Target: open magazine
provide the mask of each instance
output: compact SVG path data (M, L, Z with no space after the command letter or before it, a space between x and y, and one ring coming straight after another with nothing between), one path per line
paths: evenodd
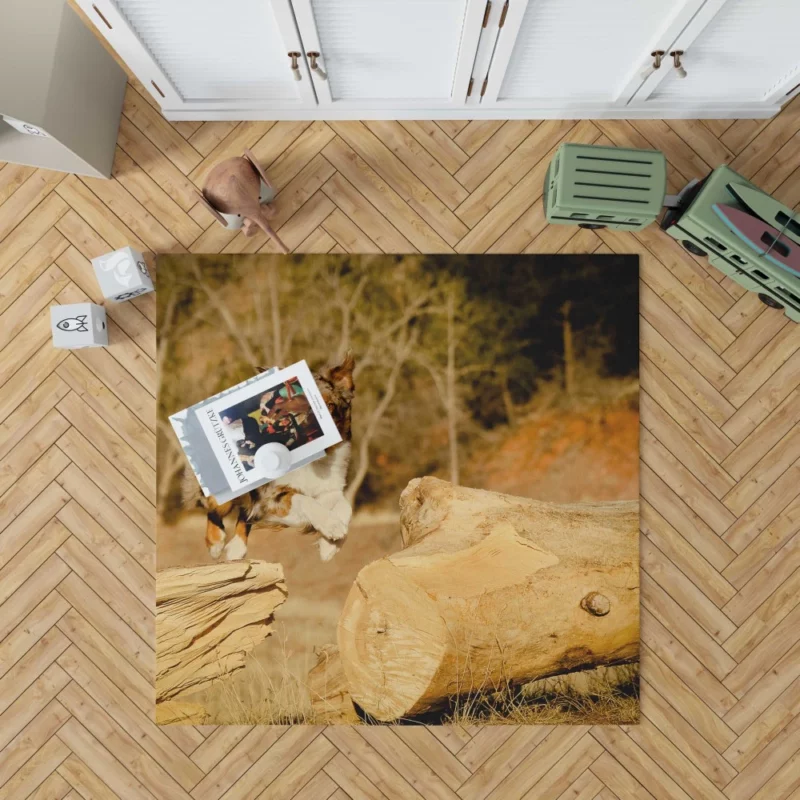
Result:
M273 480L259 467L258 448L276 443L286 447L290 455L290 471L323 457L327 448L341 441L341 436L304 360L283 369L273 368L171 416L170 421L205 496L213 495L219 502L225 502Z

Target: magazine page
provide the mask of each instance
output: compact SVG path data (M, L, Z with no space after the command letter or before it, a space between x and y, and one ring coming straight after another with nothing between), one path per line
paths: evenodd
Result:
M249 383L238 390L227 392L196 409L195 413L210 443L215 456L232 490L246 490L252 482L264 481L256 463L256 452L263 445L274 442L284 445L290 451L292 468L325 451L329 447L341 441L341 437L305 361L301 361Z

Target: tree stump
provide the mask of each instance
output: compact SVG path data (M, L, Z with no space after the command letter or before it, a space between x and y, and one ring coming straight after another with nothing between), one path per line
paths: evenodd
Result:
M209 718L208 711L200 704L168 700L156 704L156 724L161 725L202 725L207 723Z
M287 592L282 565L253 560L228 562L167 569L158 572L156 586L156 700L158 704L195 692L243 667L247 653L271 634L274 610L286 600Z
M307 682L315 724L357 724L361 721L352 703L338 650L335 645L327 645L320 651L317 664L309 671Z
M560 505L456 486L433 477L412 480L400 498L403 550L361 569L346 601L338 626L339 655L353 701L378 720L392 721L442 706L451 696L486 692L572 671L637 661L639 644L638 501Z

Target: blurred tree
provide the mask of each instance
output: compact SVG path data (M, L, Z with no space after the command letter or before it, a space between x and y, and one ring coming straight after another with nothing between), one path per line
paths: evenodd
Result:
M348 349L356 356L351 497L370 502L393 493L418 474L441 474L458 483L470 444L494 427L510 424L549 376L575 383L584 368L616 375L635 375L638 362L636 258L613 256L560 257L397 255L288 255L160 256L158 274L159 352L159 502L173 505L183 458L167 420L168 415L249 377L260 368L306 359L312 369L338 362Z

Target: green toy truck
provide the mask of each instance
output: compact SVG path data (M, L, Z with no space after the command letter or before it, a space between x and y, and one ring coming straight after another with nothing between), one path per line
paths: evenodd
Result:
M656 220L667 205L660 227L694 255L708 258L710 263L745 288L756 293L767 306L783 310L790 319L800 323L800 273L780 260L781 250L794 250L795 265L800 244L800 216L779 203L727 166L720 166L701 181L693 181L678 195L666 196L666 159L660 151L629 149L588 145L562 144L548 167L544 183L543 201L548 222L595 229L640 230ZM760 242L749 241L726 224L722 215L735 215L739 210L759 219L765 230L772 230L771 243L761 248ZM751 207L747 209L740 198L742 193L751 199Z
M548 222L559 224L575 224L585 228L598 228L607 227L620 230L640 230L655 221L662 210L666 189L666 159L660 151L639 150L576 144L562 144L549 165L544 184L544 204Z
M786 315L795 322L800 322L800 277L779 267L759 255L725 225L713 208L714 204L723 204L746 210L728 188L728 184L743 185L761 191L729 167L720 165L703 180L682 195L678 207L667 209L660 226L669 235L681 242L685 249L697 256L708 256L710 263L748 290L755 292L766 305L785 310Z

